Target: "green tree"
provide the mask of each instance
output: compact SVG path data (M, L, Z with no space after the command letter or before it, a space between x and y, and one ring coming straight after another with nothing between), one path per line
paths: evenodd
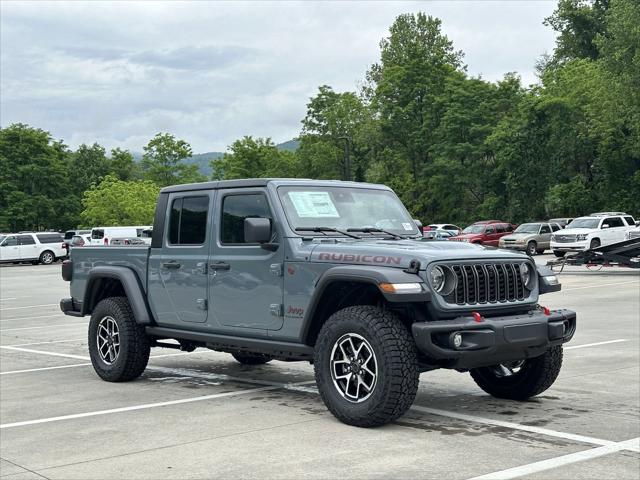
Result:
M250 136L246 136L241 139L237 140L230 146L228 151L221 158L210 161L213 171L212 177L214 180L229 179L252 178L283 177L298 177L297 155L293 152L279 150L270 138L254 138Z
M93 186L84 193L82 202L84 207L81 216L84 225L116 226L121 225L141 225L152 224L154 212L160 188L152 181L123 181L111 175L107 175L100 184Z
M110 164L109 160L106 156L106 152L104 147L96 143L92 145L81 144L71 156L69 166L70 172L73 176L73 182L76 192L81 195L87 189L92 185L100 182L110 171Z
M110 166L110 173L117 177L119 179L125 181L133 179L136 175L137 166L136 166L133 155L127 150L123 150L119 148L111 149Z
M48 132L18 122L0 130L0 231L11 231L67 228L74 225L75 220L66 201L70 189L66 163L69 152L66 146L61 142L53 140Z
M185 159L189 158L192 154L191 146L183 140L177 139L172 135L168 133L158 133L144 148L144 153L141 165L144 179L152 181L162 187L175 184L198 182L206 180L204 176L200 174L196 165L191 165L184 162Z

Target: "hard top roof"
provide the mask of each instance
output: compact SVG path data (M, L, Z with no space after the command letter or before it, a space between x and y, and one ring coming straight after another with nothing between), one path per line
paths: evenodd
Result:
M291 179L293 178L258 178L256 179L249 179L227 180L196 183L169 186L162 189L160 193L168 193L175 192L234 188L263 187L269 184L299 186L334 186L364 188L390 189L384 185L358 182L335 180Z

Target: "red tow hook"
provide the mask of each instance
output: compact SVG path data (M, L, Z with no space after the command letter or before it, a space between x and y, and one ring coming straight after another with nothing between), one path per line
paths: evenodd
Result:
M545 316L550 316L551 314L551 312L549 308L545 306L541 306L541 308Z
M471 313L473 314L472 315L475 321L475 322L480 323L484 320L483 319L480 313L475 311Z

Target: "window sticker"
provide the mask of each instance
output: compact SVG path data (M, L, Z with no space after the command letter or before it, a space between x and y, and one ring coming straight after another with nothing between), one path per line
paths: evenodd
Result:
M409 231L413 230L413 229L410 223L402 223L404 230Z
M340 217L332 201L328 192L297 191L287 193L293 204L297 214L301 218L306 218L310 217L323 218L327 217L336 218Z

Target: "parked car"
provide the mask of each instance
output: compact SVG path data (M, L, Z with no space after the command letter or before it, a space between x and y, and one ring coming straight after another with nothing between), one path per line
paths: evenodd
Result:
M497 247L501 238L512 233L514 228L511 224L504 222L494 220L477 222L465 228L461 234L452 237L448 240L459 241L490 246Z
M430 240L447 240L455 235L455 234L450 231L446 230L439 230L435 229L433 230L427 231L423 233L423 238Z
M64 235L62 246L66 251L68 256L70 246L72 241L75 236L86 236L91 234L91 230L67 230Z
M499 243L500 248L524 251L531 256L537 253L541 254L550 247L551 233L562 229L558 223L536 222L532 223L525 223L520 225L514 230L512 234L500 238Z
M57 259L66 257L67 252L62 246L63 234L51 232L32 233L31 231L17 234L10 234L0 237L0 263L6 263L10 262L17 263L30 261L34 264L40 263L45 264L51 264Z
M75 235L73 236L71 240L68 244L69 248L81 247L86 245L87 246L91 244L91 237L90 232L89 234Z
M144 239L136 237L127 237L125 238L114 238L110 240L110 245L114 246L123 245L147 245Z
M134 238L142 236L143 232L151 230L152 226L118 226L116 227L97 227L92 229L91 234L91 245L109 245L111 239L118 238Z
M442 230L450 232L454 235L456 235L462 232L461 228L455 225L451 224L431 224L426 227L422 230L425 231L438 230Z
M623 212L610 216L607 211L594 215L576 218L563 230L552 235L550 247L558 258L569 252L581 251L624 241L627 233L635 228L636 223L633 217Z
M280 179L251 179L210 182L166 187L159 194L152 245L123 248L74 248L62 267L62 278L70 283L70 296L60 301L61 311L75 317L89 315L87 348L96 374L107 382L129 381L141 376L147 365L152 347L171 347L189 351L202 347L230 353L240 364L261 365L274 359L311 362L321 399L333 415L346 424L370 428L396 420L409 409L417 393L421 373L442 367L467 372L482 390L500 399L527 400L552 386L561 370L563 344L571 340L576 329L576 312L564 309L552 310L540 306L542 294L560 291L558 279L548 267L537 266L528 256L502 250L489 251L460 243L423 241L417 226L394 192L386 186L351 182ZM122 389L102 387L105 396L115 396Z
M561 228L565 228L567 224L568 224L574 219L570 217L562 217L560 218L553 218L548 220L548 223L553 224L558 224Z

